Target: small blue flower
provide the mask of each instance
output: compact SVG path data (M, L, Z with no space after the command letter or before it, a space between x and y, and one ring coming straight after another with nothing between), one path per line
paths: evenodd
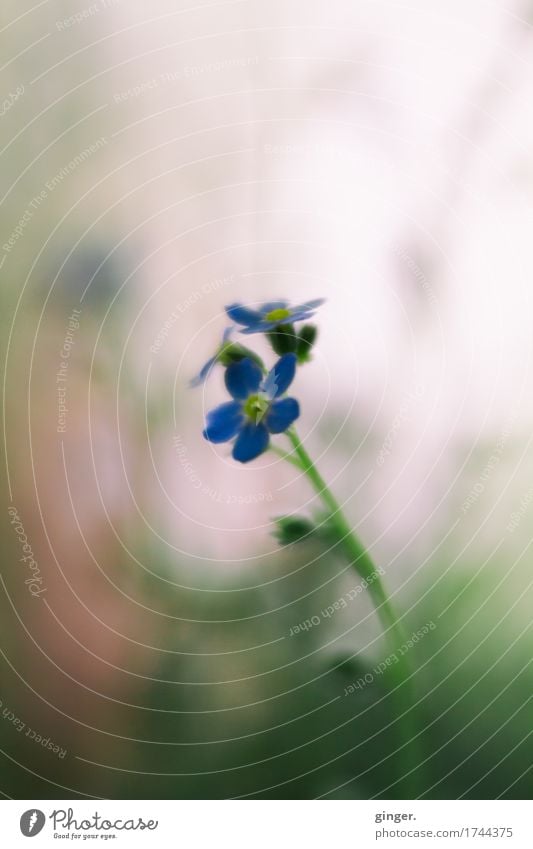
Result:
M253 309L237 303L226 307L226 311L229 317L237 323L244 326L242 332L248 334L269 332L279 326L309 319L314 315L314 311L323 303L325 299L315 299L293 307L289 306L288 301L278 301L265 303L259 309Z
M248 358L243 359L228 366L225 373L225 385L234 400L225 403L208 412L204 437L211 442L220 443L236 438L233 448L232 455L235 460L245 463L257 457L268 448L270 435L284 432L299 417L299 403L293 398L280 398L291 384L295 374L297 359L294 354L290 353L281 357L263 380L262 372L258 365Z

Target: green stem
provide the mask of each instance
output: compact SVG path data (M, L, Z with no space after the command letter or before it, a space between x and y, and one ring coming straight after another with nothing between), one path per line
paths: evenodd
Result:
M294 429L290 428L287 433L301 467L328 510L330 525L336 530L338 539L359 577L368 582L368 588L388 641L391 655L397 660L387 668L397 715L396 721L401 740L398 749L402 752L403 769L398 767L397 785L400 798L415 799L425 788L418 787L421 775L418 747L414 701L409 664L405 655L396 654L405 641L404 631L369 553L350 527L340 506L305 449Z
M298 459L294 456L294 452L286 452L282 449L275 445L271 443L268 449L282 459L283 459L301 471L305 472L306 470L302 465Z

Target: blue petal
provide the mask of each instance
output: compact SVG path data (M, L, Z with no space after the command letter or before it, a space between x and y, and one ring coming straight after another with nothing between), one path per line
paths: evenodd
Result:
M291 317L293 321L298 321L305 320L313 316L317 307L322 303L324 299L318 299L298 306L294 308L291 313Z
M276 396L277 386L278 388L277 380L277 376L274 369L269 371L266 377L263 381L261 385L261 390L266 396L270 401Z
M244 400L257 391L261 382L262 372L258 365L249 358L245 358L237 362L230 364L227 368L225 374L225 383L228 390L232 397L238 400Z
M263 304L260 311L264 315L276 309L285 309L288 305L288 301L279 300L281 301L268 302Z
M253 325L242 328L241 332L245 334L250 334L267 332L272 329L278 324L283 322L267 322L262 320Z
M226 327L223 333L223 344L227 342L235 329L234 326L229 325L231 326Z
M211 442L218 443L227 441L234 437L238 432L244 420L241 404L235 401L222 404L208 413L207 418L206 427L203 432L204 438Z
M217 356L214 356L207 361L198 374L192 379L191 379L189 384L191 388L196 387L204 382L208 375L211 369L215 364L217 360Z
M262 315L260 311L250 309L239 304L232 304L225 307L227 313L230 318L240 324L247 325L253 325L262 320Z
M294 322L305 320L313 316L314 315L314 311L302 308L296 308L291 314L291 321Z
M296 399L292 398L285 398L285 399L274 402L267 413L266 420L267 426L271 433L275 434L284 432L298 417L300 413L299 405Z
M296 368L297 358L294 353L288 353L281 357L266 377L263 384L264 390L270 399L277 398L285 392L292 382L295 374Z
M216 354L207 361L198 374L198 375L190 380L189 387L194 388L203 383L204 383L211 370L217 362L222 349L234 331L234 326L227 326L223 333L222 342Z
M267 449L269 442L269 435L268 430L264 423L256 424L252 422L248 422L243 427L234 445L232 455L235 460L245 463L257 457Z
M322 298L318 298L313 300L307 301L295 308L296 309L314 310L320 306L324 303L326 299Z

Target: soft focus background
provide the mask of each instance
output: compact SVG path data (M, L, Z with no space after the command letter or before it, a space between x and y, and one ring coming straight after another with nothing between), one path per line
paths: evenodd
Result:
M395 798L396 718L381 679L347 697L344 690L387 654L380 627L365 592L330 617L320 614L358 584L342 559L308 543L280 550L270 533L272 516L314 508L313 495L294 469L270 454L244 467L232 463L227 446L212 446L201 438L204 411L224 397L220 372L203 390L189 391L188 382L220 341L226 302L326 297L314 361L299 373L294 392L302 402L300 433L382 570L408 634L434 623L409 653L423 730L426 798L529 798L532 790L532 419L533 4L530 0L377 2L373 0L233 0L226 2L115 0L4 2L0 16L1 333L3 362L0 739L3 796L18 798L112 797L133 798ZM291 637L291 628L313 616L320 624Z

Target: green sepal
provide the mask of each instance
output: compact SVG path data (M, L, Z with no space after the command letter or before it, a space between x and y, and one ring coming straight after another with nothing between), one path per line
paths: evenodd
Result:
M305 517L299 516L282 516L275 519L275 529L273 533L281 545L289 545L307 539L316 532L316 527L313 522Z
M280 356L289 353L295 353L297 348L298 340L293 324L284 324L278 325L273 329L267 333L268 338L274 352Z
M312 349L316 341L318 333L318 329L316 325L309 324L304 326L301 330L297 339L296 352L299 363L304 363L310 360Z
M251 359L260 367L263 372L265 371L265 366L261 358L253 351L238 343L229 342L222 346L217 356L217 361L226 367L233 363L235 363L247 358Z

